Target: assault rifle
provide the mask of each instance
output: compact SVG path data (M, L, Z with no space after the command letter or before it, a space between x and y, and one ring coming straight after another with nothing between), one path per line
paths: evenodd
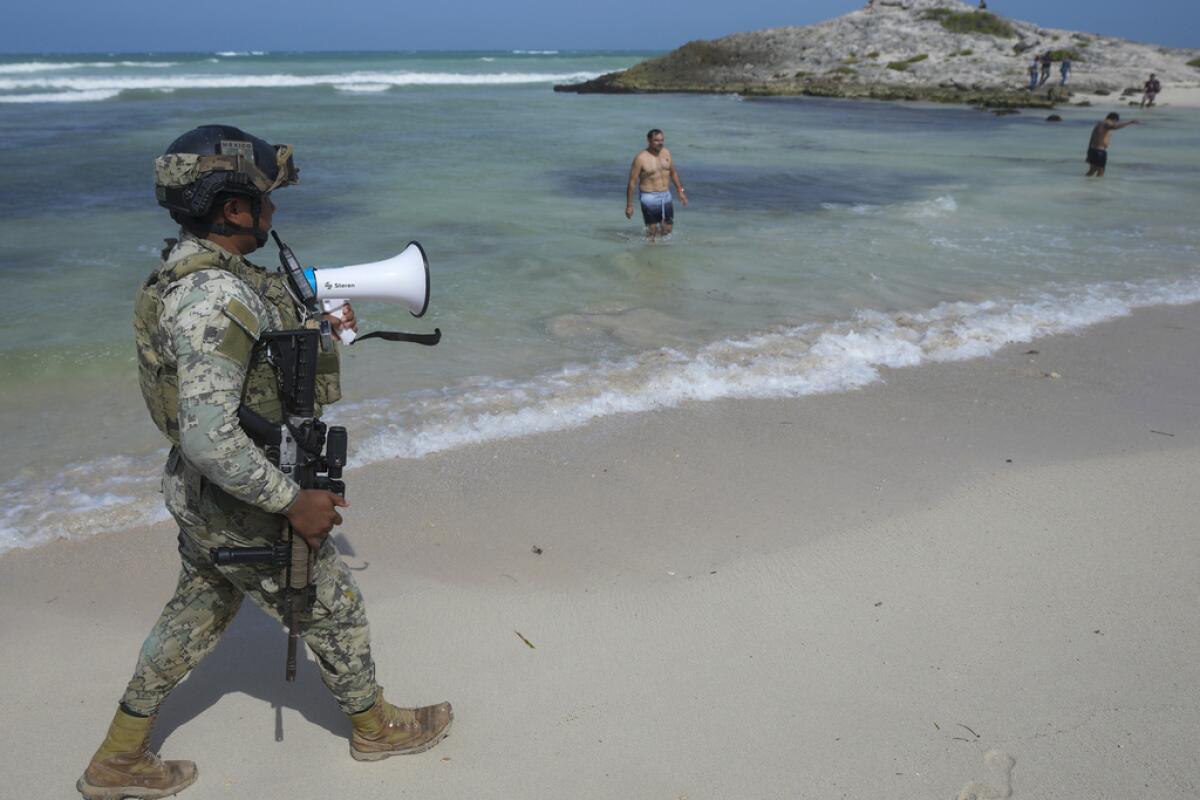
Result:
M322 338L328 336L328 322L322 321L325 328L313 327L264 334L260 340L279 378L285 418L284 424L277 426L244 406L239 409L239 421L250 436L263 447L267 455L303 489L323 489L345 497L345 485L341 478L347 455L348 436L345 427L327 425L315 416L316 367ZM299 617L312 603L315 593L312 577L314 556L306 541L285 521L281 538L274 545L263 547L220 547L211 549L211 557L215 565L246 564L268 564L284 569L282 612L288 632L286 680L294 682L300 631Z

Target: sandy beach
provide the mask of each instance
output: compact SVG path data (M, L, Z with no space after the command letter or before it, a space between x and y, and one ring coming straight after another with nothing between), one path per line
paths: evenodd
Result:
M1156 107L1170 107L1193 109L1200 108L1200 84L1193 82L1183 82L1177 83L1163 82L1163 90L1156 99ZM1140 102L1142 94L1123 96L1119 93L1101 95L1085 92L1078 92L1071 95L1071 104L1089 102L1093 106L1109 110L1132 113Z
M1082 333L1008 347L992 358L888 372L885 382L852 393L773 401L723 401L603 420L583 429L485 445L349 473L352 508L338 540L367 598L380 679L398 703L454 702L457 719L449 740L426 754L361 765L347 756L348 727L308 661L294 685L283 682L284 635L262 612L245 607L216 652L170 697L153 740L166 758L194 758L201 773L187 798L828 798L1058 798L1189 797L1200 791L1193 736L1200 725L1200 646L1195 635L1200 463L1200 376L1194 368L1200 306L1145 309ZM67 797L104 731L144 636L172 589L178 564L170 525L7 553L0 561L1 767L7 798Z

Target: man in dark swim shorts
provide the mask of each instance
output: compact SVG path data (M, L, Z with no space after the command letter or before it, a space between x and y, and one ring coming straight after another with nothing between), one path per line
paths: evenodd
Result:
M673 224L673 201L670 191L652 192L642 191L639 197L644 224L649 227L661 225L669 229Z
M665 139L663 132L658 129L651 129L647 135L647 147L637 154L632 164L627 186L626 218L631 218L633 213L633 196L635 189L639 192L644 223L646 241L654 242L656 236L669 237L673 229L673 205L671 191L671 183L675 185L683 205L687 205L688 199L670 152L664 145Z
M1095 125L1092 132L1088 147L1086 160L1089 165L1088 177L1097 176L1104 177L1107 160L1107 150L1112 132L1130 125L1140 124L1140 120L1136 119L1122 123L1118 113L1112 112L1107 115L1105 119Z

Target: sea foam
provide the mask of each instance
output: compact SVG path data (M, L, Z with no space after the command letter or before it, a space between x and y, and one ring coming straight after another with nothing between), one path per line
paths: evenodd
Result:
M120 94L118 90L87 90L74 92L34 93L10 95L0 95L0 103L50 103L73 102L96 102L110 99Z
M376 93L386 91L390 89L392 85L386 84L369 84L335 84L334 88L340 91L350 93Z
M122 91L147 90L151 91L265 88L291 88L328 86L347 91L347 87L364 86L372 87L506 85L540 83L576 82L595 78L599 73L513 73L387 72L355 72L340 74L306 75L280 74L141 76L72 76L44 75L0 78L0 92L37 92L38 100L11 99L34 96L18 94L0 95L0 102L43 102L106 99L93 94L72 98L71 94L104 91L118 93ZM61 92L64 96L56 99L49 90ZM359 91L381 91L373 88Z
M412 392L399 397L340 404L336 410L337 421L354 429L353 466L397 458L413 458L479 443L579 427L606 416L675 407L687 402L745 398L785 398L853 390L880 380L881 370L989 356L1008 344L1074 331L1150 306L1200 303L1200 272L1180 279L1060 287L1017 299L943 303L923 311L893 313L865 310L841 322L780 328L692 347L659 348L618 360L569 365L522 380L478 378L440 389ZM50 479L18 478L0 485L0 553L18 547L31 547L59 538L75 538L165 519L157 489L161 455L143 463L115 456L73 466Z
M131 68L148 68L157 69L177 66L179 62L121 61L111 62L24 62L8 64L0 64L0 74L37 73L51 71L72 70L90 68L108 69L120 67Z
M686 402L736 398L783 398L851 390L879 380L881 368L900 368L987 356L1008 344L1081 329L1145 306L1185 304L1200 301L1200 277L1179 280L1097 285L1054 293L1041 293L1027 300L944 303L923 312L902 314L861 311L853 319L824 326L800 326L711 343L695 350L661 349L616 362L564 368L519 384L501 383L472 386L434 403L423 397L410 404L392 403L372 415L385 427L356 447L355 456L359 463L394 458L413 458L474 443L576 427L603 416L673 407Z

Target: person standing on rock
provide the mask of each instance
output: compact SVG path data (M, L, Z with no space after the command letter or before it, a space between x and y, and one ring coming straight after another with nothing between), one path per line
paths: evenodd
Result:
M1144 92L1140 107L1153 106L1156 96L1161 90L1161 84L1157 79L1154 73L1151 73L1149 78L1144 85Z
M1065 86L1069 80L1072 64L1069 57L1065 57L1061 63L1060 68L1061 79L1060 86Z
M1041 57L1040 61L1041 71L1039 86L1046 83L1050 76L1053 59L1052 53L1050 51L1046 51Z
M1107 115L1105 119L1095 125L1092 132L1087 152L1086 160L1089 165L1089 170L1086 177L1104 177L1107 159L1107 150L1112 132L1131 125L1140 124L1141 120L1135 119L1121 123L1119 113L1113 112Z
M638 188L644 223L646 240L652 242L658 237L669 237L673 229L673 203L670 189L673 182L685 207L689 201L670 152L664 145L666 138L660 129L654 128L647 133L647 147L636 155L632 164L627 185L627 203L625 211L626 218L632 218L634 189Z

